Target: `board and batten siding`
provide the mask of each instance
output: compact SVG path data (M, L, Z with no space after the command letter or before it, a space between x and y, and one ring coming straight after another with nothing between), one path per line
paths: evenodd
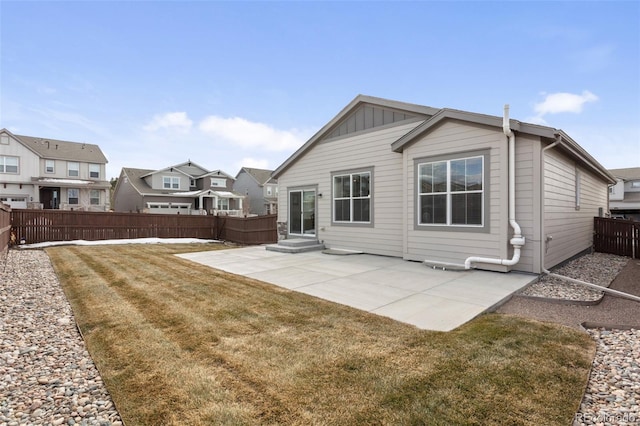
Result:
M402 154L393 152L390 147L392 143L415 127L419 123L414 122L361 133L348 137L319 141L278 177L279 192L278 203L278 222L288 222L288 188L317 187L317 192L323 196L317 198L317 238L324 243L327 248L357 250L373 254L401 257L403 253L402 240L403 209ZM342 225L332 225L332 173L355 170L364 168L373 168L372 227Z
M551 239L546 242L545 267L550 268L591 247L593 239L593 217L598 216L600 207L606 212L608 199L608 186L600 179L580 165L557 150L552 149L545 154L544 163L544 240ZM580 202L579 209L576 205L576 198L577 174L578 173Z
M505 258L509 255L507 233L508 227L507 140L501 130L481 125L464 123L454 120L448 120L429 132L424 138L415 142L404 150L407 183L406 192L408 220L406 224L407 242L404 258L408 260L427 261L462 264L468 256L479 256L497 258ZM488 216L489 232L467 232L459 227L451 227L451 231L445 230L431 230L427 227L415 228L417 209L416 203L415 160L423 158L427 160L431 157L458 155L463 158L468 152L489 150L484 168L488 169L489 185L485 185L484 203L489 203ZM506 268L498 265L482 265L489 269L506 271Z

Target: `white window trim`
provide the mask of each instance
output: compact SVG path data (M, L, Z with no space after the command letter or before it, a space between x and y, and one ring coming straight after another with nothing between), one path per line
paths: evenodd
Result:
M68 161L67 164L67 176L70 177L80 177L80 163L78 162L74 162ZM71 166L73 165L77 165L77 167L76 169L72 169ZM77 172L77 174L71 174L72 170L73 171Z
M68 188L67 191L67 201L69 205L79 205L80 203L80 189L78 188ZM71 191L77 191L77 197L72 197L77 199L77 201L76 203L72 203L71 200Z
M20 157L17 156L3 155L1 156L0 157L0 165L2 165L2 170L0 173L5 174L19 174L20 172ZM16 165L12 164L9 166L16 167L16 171L15 172L11 171L7 171L7 159L15 159L16 161Z
M175 176L164 176L162 177L163 181L163 189L180 189L180 178ZM177 186L173 186L177 183ZM167 182L168 184L170 186L167 186Z
M100 205L101 197L101 191L99 190L90 190L90 205ZM96 194L97 194L97 197L94 197L92 196ZM95 203L92 201L96 200L97 199L97 202Z
M217 210L228 211L229 211L229 207L230 203L228 198L218 198L216 205L217 206ZM226 204L226 208L224 208L223 204Z
M100 179L101 172L100 169L100 164L92 163L90 163L89 166L89 177L93 179ZM97 168L97 176L92 176L92 172L93 173L96 171L91 169L93 168Z
M212 178L214 177L210 178L210 186L213 187L226 187L226 179L224 178Z
M45 173L50 174L54 174L55 172L55 160L49 159L45 159ZM51 164L51 170L49 170L49 164Z

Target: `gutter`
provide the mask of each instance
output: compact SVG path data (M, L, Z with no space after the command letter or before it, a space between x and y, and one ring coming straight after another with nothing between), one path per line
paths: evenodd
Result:
M509 105L505 105L504 110L503 127L503 131L508 140L508 196L509 218L509 223L513 230L513 236L509 242L514 247L513 259L505 259L487 258L474 256L466 258L464 266L466 270L471 269L473 263L483 263L510 266L517 264L520 260L521 250L525 243L525 239L521 232L521 229L515 218L515 134L511 129L509 123Z

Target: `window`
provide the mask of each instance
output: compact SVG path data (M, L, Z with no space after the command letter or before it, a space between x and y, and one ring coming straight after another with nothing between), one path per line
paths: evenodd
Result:
M165 176L164 178L163 176L163 188L166 189L180 189L180 178L178 177L169 177Z
M55 160L45 160L45 173L55 173Z
M72 204L75 205L79 204L79 189L75 188L70 188L67 190L68 200L68 204Z
M226 179L222 178L211 178L211 186L214 187L226 187Z
M19 171L19 158L11 156L0 156L0 173L10 173L17 174Z
M77 162L67 162L68 170L68 176L71 177L79 177L79 163Z
M218 201L218 210L229 210L229 199L223 198L219 198Z
M100 165L98 164L89 164L89 177L92 178L96 178L96 179L100 178Z
M640 181L634 181L631 183L631 187L634 188L640 188Z
M345 174L335 174L333 177L333 218L334 222L347 223L371 223L371 171Z
M272 186L267 186L267 195L270 196L272 195L273 191Z
M418 225L463 226L483 226L484 196L484 156L452 159L417 164L418 172L418 192L417 201Z
M581 196L581 174L580 170L576 169L575 176L575 210L580 210Z
M196 180L194 179L190 179L190 186L191 188L195 188L196 186Z
M90 204L93 205L99 205L100 203L100 191L98 190L91 190L90 193Z

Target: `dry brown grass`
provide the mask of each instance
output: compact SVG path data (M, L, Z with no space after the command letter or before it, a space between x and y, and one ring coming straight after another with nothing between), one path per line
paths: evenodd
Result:
M586 335L564 328L501 315L485 315L450 333L424 331L402 323L199 265L172 255L181 252L203 250L203 246L170 245L58 247L47 250L73 308L91 354L127 426L141 425L268 424L331 424L350 425L373 424L570 424L584 390L595 345Z

